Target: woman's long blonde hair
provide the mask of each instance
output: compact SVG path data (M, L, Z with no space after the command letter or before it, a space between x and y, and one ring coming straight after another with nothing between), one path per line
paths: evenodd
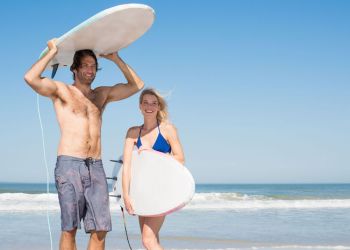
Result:
M152 95L156 97L159 104L159 107L160 109L157 114L157 119L158 123L160 123L168 120L168 111L167 104L165 100L155 89L151 88L145 88L141 93L139 99L139 104L142 104L143 99L144 95L149 94L147 95Z

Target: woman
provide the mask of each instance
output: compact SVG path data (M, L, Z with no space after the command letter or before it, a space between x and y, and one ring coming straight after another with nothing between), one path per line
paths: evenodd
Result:
M123 187L123 195L125 207L129 214L134 214L133 208L129 197L130 171L131 155L135 146L139 149L153 149L167 154L171 154L176 160L183 164L184 162L184 154L177 133L176 128L168 122L168 118L167 105L164 99L153 89L145 89L141 94L139 100L139 107L144 118L144 125L129 128L126 137L124 149L124 160L122 185ZM163 249L159 242L159 232L166 216L152 217L147 217L139 216L139 222L142 235L142 242L145 248L154 250Z

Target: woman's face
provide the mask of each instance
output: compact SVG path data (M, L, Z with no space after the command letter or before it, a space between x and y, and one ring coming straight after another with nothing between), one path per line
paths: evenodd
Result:
M156 96L148 94L145 94L142 99L142 101L140 105L140 109L143 115L149 117L155 117L156 119L157 114L160 109L158 100Z

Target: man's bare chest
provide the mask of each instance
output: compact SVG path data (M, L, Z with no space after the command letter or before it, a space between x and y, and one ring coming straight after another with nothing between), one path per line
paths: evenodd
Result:
M100 117L102 113L103 104L97 94L92 93L91 95L86 96L81 93L77 93L76 91L70 91L70 93L68 94L64 104L65 108L72 112L74 114L78 115L82 115L92 117L90 116L96 117Z

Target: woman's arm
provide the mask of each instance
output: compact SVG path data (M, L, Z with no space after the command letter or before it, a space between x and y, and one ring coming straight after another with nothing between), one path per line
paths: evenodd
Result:
M127 133L124 146L123 161L122 183L122 188L123 196L125 207L129 214L133 214L134 213L131 202L129 196L129 191L131 176L131 158L134 145L135 141L134 130L134 128L130 128Z
M170 144L172 151L172 156L178 161L182 164L184 164L185 160L184 154L180 140L178 136L177 130L175 126L171 124L169 124L166 126L167 130L168 140Z

